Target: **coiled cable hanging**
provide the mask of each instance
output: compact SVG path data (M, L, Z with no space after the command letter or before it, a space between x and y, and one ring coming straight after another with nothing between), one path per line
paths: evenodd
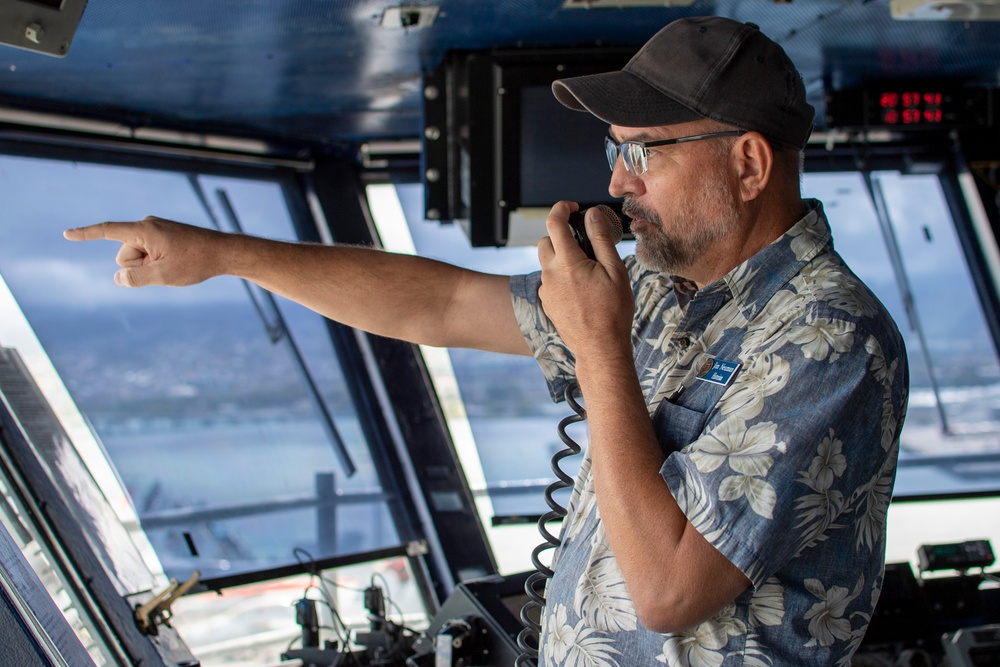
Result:
M545 500L550 510L540 517L537 524L538 530L545 540L533 549L531 556L531 561L536 570L525 581L525 591L529 599L523 606L520 613L520 619L525 626L517 636L517 645L522 652L515 661L515 667L531 667L536 664L540 639L541 610L545 603L544 591L548 580L553 576L554 571L542 563L538 556L544 551L558 547L562 542L547 529L546 523L567 517L567 510L554 499L555 492L572 487L575 480L560 468L559 464L565 458L581 453L582 449L566 432L567 427L586 420L586 410L576 399L577 385L574 381L568 385L564 393L564 398L575 414L568 416L559 422L558 431L560 439L566 447L556 452L552 457L550 466L557 479L547 487L544 493ZM528 613L539 609L539 621L535 621ZM534 640L534 646L530 645L529 640Z

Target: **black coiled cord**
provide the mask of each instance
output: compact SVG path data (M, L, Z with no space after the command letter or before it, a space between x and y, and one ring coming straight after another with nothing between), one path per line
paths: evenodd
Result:
M550 510L540 517L537 524L538 530L545 540L532 551L531 561L536 570L525 581L525 591L530 600L523 605L519 617L525 626L517 636L517 645L522 652L515 661L515 667L533 667L536 663L540 638L540 612L545 602L544 591L547 580L553 576L553 570L540 561L539 556L542 552L560 546L560 540L549 531L546 525L550 520L565 519L568 511L555 500L553 493L573 486L574 480L559 467L559 463L567 457L579 454L583 450L566 432L566 427L586 420L586 412L575 396L579 386L574 382L567 387L564 394L565 400L575 413L561 420L558 426L559 437L566 447L556 452L551 459L550 466L557 479L545 489L544 496ZM539 609L539 623L532 619L528 614L535 609ZM529 640L534 640L534 646L529 644Z

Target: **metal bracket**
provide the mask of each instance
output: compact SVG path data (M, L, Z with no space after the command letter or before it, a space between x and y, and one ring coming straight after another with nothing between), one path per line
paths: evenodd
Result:
M158 625L169 625L169 621L172 617L171 606L176 599L183 595L197 583L200 577L200 571L194 570L190 578L181 585L176 579L171 579L167 588L147 602L143 604L136 605L134 616L136 624L140 631L147 635L158 635Z

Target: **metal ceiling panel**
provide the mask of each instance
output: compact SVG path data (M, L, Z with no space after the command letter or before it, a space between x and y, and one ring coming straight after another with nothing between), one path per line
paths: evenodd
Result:
M0 103L114 120L130 127L197 127L201 130L298 142L320 149L376 139L417 138L421 127L420 75L432 69L447 50L523 46L639 45L663 25L681 16L715 14L752 22L785 47L803 75L822 128L824 88L853 86L872 79L929 77L996 86L1000 64L1000 22L899 21L892 18L888 0L702 1L679 7L564 8L564 0L447 0L413 3L438 9L431 25L411 28L382 27L384 10L401 7L399 2L330 0L90 0L68 54L63 59L0 45Z

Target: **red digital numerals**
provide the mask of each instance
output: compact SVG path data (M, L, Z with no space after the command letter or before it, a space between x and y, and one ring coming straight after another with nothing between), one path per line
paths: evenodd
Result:
M892 125L941 124L943 117L941 106L943 97L941 92L921 92L909 91L905 92L885 91L879 96L879 104L881 111L882 124Z

